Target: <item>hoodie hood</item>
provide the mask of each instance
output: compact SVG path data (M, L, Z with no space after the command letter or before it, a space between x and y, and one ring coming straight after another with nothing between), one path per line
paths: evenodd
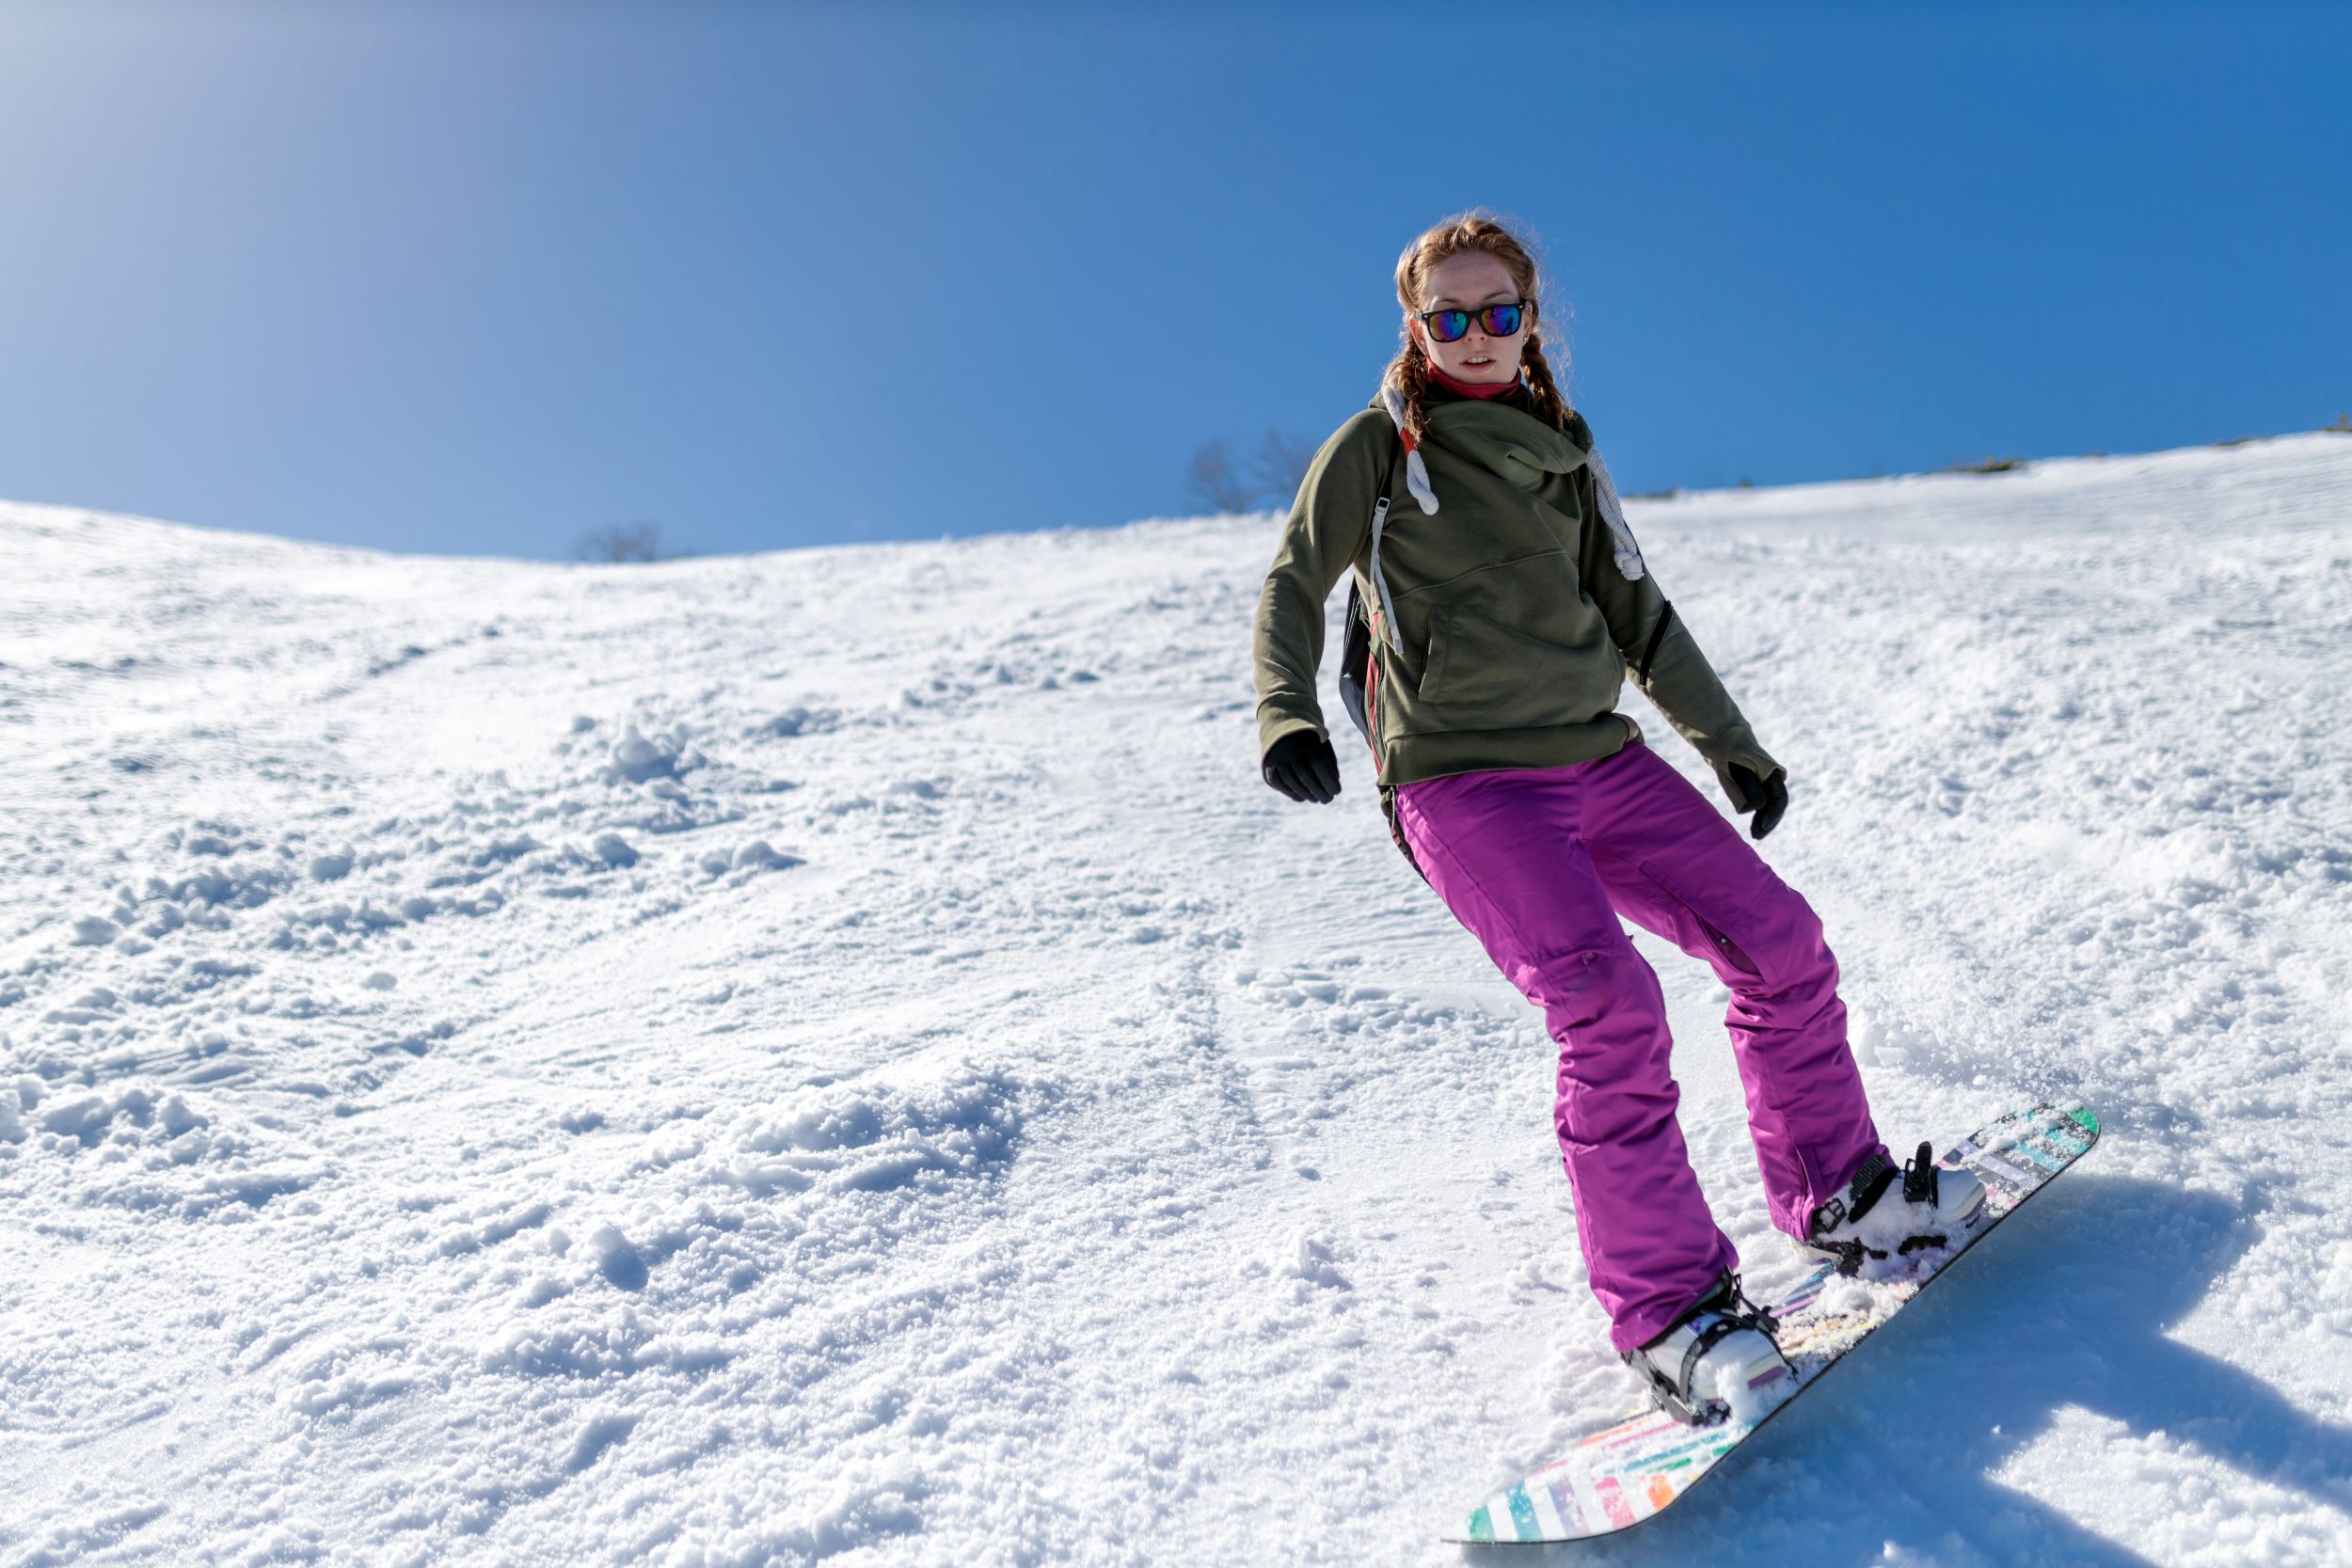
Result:
M1565 475L1589 465L1599 511L1612 534L1613 551L1621 572L1629 580L1639 580L1645 567L1584 419L1572 409L1565 430L1555 430L1534 415L1499 400L1459 399L1424 406L1425 443L1507 479L1523 490L1535 491L1553 474ZM1405 433L1403 396L1385 382L1370 405L1386 409L1406 445L1408 487L1425 514L1435 514L1439 506L1419 444Z
M1550 475L1571 473L1587 463L1589 452L1565 431L1554 430L1533 415L1500 403L1466 400L1438 404L1425 408L1425 441L1507 478L1524 489L1534 490Z

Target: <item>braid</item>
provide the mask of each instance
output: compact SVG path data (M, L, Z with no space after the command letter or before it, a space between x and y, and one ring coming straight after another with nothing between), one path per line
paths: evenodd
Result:
M1523 361L1529 376L1531 395L1537 417L1556 429L1564 429L1567 421L1568 408L1555 383L1542 347L1540 331L1532 325L1523 351Z
M1417 444L1426 436L1426 420L1424 396L1428 381L1428 359L1418 341L1409 341L1398 358L1395 370L1395 383L1404 399L1406 412L1406 427Z
M1417 446L1426 433L1425 390L1428 381L1428 360L1419 343L1407 330L1403 336L1402 346L1384 372L1382 386L1394 388L1403 401L1406 410L1404 431Z

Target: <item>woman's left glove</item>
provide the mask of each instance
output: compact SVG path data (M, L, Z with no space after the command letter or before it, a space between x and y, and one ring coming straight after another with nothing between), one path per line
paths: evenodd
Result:
M1777 769L1767 779L1759 780L1753 770L1739 763L1731 763L1727 768L1742 796L1754 804L1754 816L1750 830L1752 839L1761 840L1778 823L1786 808L1788 798L1784 772Z
M1328 740L1311 730L1297 730L1284 736L1271 747L1261 763L1265 783L1293 800L1327 803L1341 792L1341 783L1336 755Z

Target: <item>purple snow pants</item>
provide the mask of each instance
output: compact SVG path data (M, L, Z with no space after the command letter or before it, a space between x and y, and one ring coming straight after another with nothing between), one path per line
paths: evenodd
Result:
M1812 908L1769 869L1739 828L1646 745L1634 740L1611 756L1573 765L1456 774L1398 786L1393 807L1416 860L1446 904L1530 1002L1541 1007L1560 1053L1554 1118L1593 1291L1613 1322L1612 1341L1622 1352L1657 1336L1739 1259L1706 1206L1677 1120L1678 1088L1669 1071L1671 1043L1659 980L1619 926L1619 914L1708 962L1733 994L1726 1017L1773 1224L1802 1239L1813 1210L1839 1191L1868 1156L1882 1148L1849 1046L1836 966Z

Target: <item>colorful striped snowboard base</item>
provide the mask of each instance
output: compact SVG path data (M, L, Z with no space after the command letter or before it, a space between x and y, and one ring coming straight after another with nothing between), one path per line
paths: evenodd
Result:
M1618 1532L1651 1517L1682 1497L1720 1462L1916 1295L1930 1281L2097 1142L2097 1117L2085 1107L2039 1105L2004 1115L1941 1157L1942 1168L1974 1170L1986 1188L1990 1215L1959 1251L1923 1255L1921 1274L1872 1285L1838 1276L1827 1262L1772 1308L1782 1324L1777 1339L1798 1375L1797 1390L1753 1425L1685 1426L1661 1412L1649 1410L1583 1440L1572 1452L1491 1497L1470 1514L1465 1531L1443 1539L1470 1543L1547 1543L1588 1539Z

